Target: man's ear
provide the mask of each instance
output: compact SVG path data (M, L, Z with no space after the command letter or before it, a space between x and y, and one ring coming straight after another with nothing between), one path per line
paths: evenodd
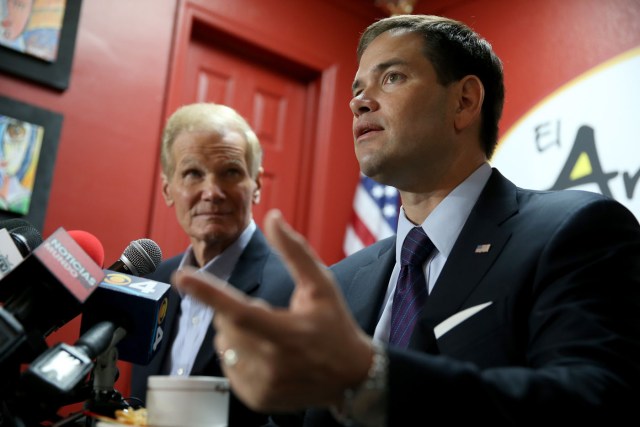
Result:
M165 201L166 205L170 207L173 206L174 202L170 193L169 188L169 180L166 175L163 173L161 174L162 186L162 194Z
M458 81L457 109L455 113L454 125L457 131L460 131L475 123L480 121L482 107L484 96L484 88L482 83L479 78L473 75L469 75Z
M264 169L261 165L261 167L259 167L258 172L255 179L256 184L256 188L254 190L252 197L252 203L257 205L260 201L261 197L262 179L264 173Z

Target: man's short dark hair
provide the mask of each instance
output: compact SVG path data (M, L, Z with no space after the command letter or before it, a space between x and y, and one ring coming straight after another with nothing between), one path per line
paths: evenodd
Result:
M461 79L466 76L471 75L478 77L484 86L485 92L482 108L482 117L480 137L487 158L491 158L498 141L498 123L502 113L504 101L504 87L502 63L487 41L466 25L458 21L442 17L429 15L398 15L380 20L370 25L361 36L357 50L358 62L370 43L381 34L390 30L403 30L424 35L424 55L432 64L436 72L439 83L445 85Z

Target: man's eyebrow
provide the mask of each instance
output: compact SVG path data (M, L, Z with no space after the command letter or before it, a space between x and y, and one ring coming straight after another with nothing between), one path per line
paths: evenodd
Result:
M372 73L377 75L381 73L387 69L393 66L400 65L406 65L409 63L403 59L398 58L396 59L391 59L387 61L378 64L373 68ZM355 79L352 85L352 92L355 92L361 83L359 79Z

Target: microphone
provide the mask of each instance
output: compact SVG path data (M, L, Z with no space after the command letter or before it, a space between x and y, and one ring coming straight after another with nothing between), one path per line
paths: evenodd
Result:
M0 222L0 277L1 279L18 264L43 241L39 231L28 222L20 219L11 219Z
M40 354L16 379L14 388L6 394L5 402L12 413L6 412L10 419L22 419L20 425L41 425L41 421L54 419L60 407L79 402L85 401L85 407L95 413L95 408L88 408L89 403L93 406L109 404L110 411L101 411L102 415L114 417L114 409L126 409L128 405L112 387L109 392L96 393L90 384L96 380L91 373L99 368L101 356L113 350L112 344L118 334L116 326L108 322L102 322L95 325L85 333L73 345L59 343ZM115 362L110 377L116 378ZM115 379L109 383L113 386ZM21 418L14 417L17 413Z
M102 244L97 237L87 231L79 230L69 230L68 233L84 250L94 261L97 264L102 268L104 264L104 249Z
M48 348L44 337L80 313L81 305L95 289L104 275L102 268L93 261L85 251L95 254L104 253L100 242L78 244L71 235L61 228L43 242L37 230L24 221L20 222L1 222L11 239L23 260L8 272L0 282L0 311L0 399L3 403L3 416L13 417L10 412L23 412L30 420L25 424L32 425L45 414L53 414L62 401L40 400L37 406L33 406L34 399L27 398L20 386L20 364L27 363L40 354L49 355L58 354L57 363L66 360L72 363L63 366L55 374L59 376L83 359L73 360ZM2 249L11 248L11 242L2 239Z
M107 269L135 276L144 276L153 272L162 260L162 252L158 245L151 239L139 239L131 242L129 246L125 249L119 259Z
M6 229L10 234L11 238L23 257L27 256L36 247L41 244L43 240L39 231L30 223L27 220L17 219L10 219L0 222L0 228Z
M0 315L0 364L19 349L23 352L18 355L18 362L27 362L47 347L44 337L72 319L81 312L81 306L97 288L104 275L103 271L63 228L59 228L48 238L2 278L0 282L0 302L4 303Z
M121 258L104 271L106 275L93 294L84 304L81 326L81 332L102 321L111 322L124 330L127 334L117 343L118 359L144 365L149 363L158 351L163 338L163 324L168 305L169 284L134 276L125 272L130 271L144 272L145 275L153 272L162 259L161 251L157 244L149 239L141 239L131 243L125 250ZM110 268L120 268L119 272ZM134 268L129 268L128 263Z
M78 339L73 346L63 343L59 343L49 349L36 358L22 374L21 383L23 389L35 391L39 394L54 397L69 395L78 385L83 383L94 366L94 360L110 347L117 326L109 322L100 322L93 326Z

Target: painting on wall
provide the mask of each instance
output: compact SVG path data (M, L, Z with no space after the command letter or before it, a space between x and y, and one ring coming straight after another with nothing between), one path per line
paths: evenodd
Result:
M43 227L44 221L63 118L61 114L27 104L5 97L0 96L0 220L12 218L22 218L41 231Z
M0 0L0 70L62 90L68 88L77 31L81 0Z
M27 214L29 210L36 170L38 163L44 131L42 126L17 119L13 117L0 114L0 209L23 215Z

